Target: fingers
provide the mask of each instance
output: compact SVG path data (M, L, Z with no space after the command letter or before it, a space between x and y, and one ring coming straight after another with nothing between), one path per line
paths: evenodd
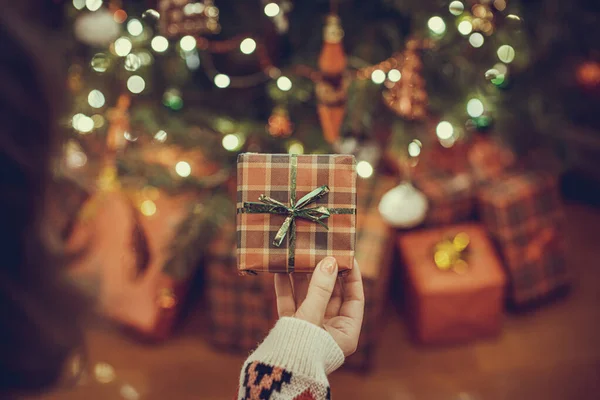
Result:
M294 274L296 273L290 275L292 283L293 293L295 301L296 307L297 309L302 303L307 295L310 279L310 275L303 273Z
M328 304L333 292L337 277L338 268L336 260L331 257L327 257L318 264L313 273L308 289L307 297L302 303L297 312L295 317L300 318L319 326L322 326L324 316Z
M361 323L363 318L364 310L364 295L362 278L358 264L355 259L354 267L347 276L343 278L343 302L340 309L340 315L350 318Z
M342 282L341 278L338 278L335 284L333 292L325 313L325 320L338 316L339 314L342 303L342 297L343 293Z
M274 280L278 314L280 318L286 316L290 317L294 315L296 308L290 278L287 274L275 274Z

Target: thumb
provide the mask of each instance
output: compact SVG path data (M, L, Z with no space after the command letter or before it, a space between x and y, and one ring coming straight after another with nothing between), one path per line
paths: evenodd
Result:
M306 298L296 313L296 317L305 320L318 326L322 326L324 315L335 285L337 278L338 267L337 262L333 257L327 257L318 264L313 273L309 286Z

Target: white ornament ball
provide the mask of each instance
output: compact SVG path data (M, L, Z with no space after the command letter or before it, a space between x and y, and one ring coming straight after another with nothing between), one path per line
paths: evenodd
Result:
M81 42L88 45L93 46L103 47L108 45L112 42L119 36L121 29L121 25L114 21L113 17L108 10L102 9L97 11L83 14L75 20L74 29L75 37Z
M381 215L391 226L401 228L412 228L422 223L425 218L428 207L427 197L410 183L403 183L385 193L380 202L378 208Z

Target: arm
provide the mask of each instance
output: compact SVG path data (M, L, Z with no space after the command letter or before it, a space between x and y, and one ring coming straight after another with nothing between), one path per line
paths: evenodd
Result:
M327 375L341 366L345 357L353 353L358 342L364 306L364 299L360 272L357 265L347 277L337 279L337 264L333 258L326 258L317 267L309 283L307 275L294 275L291 280L287 275L276 275L275 282L277 297L278 312L281 318L260 346L252 353L243 366L239 384L238 400L264 399L269 400L323 400L330 399L330 391Z

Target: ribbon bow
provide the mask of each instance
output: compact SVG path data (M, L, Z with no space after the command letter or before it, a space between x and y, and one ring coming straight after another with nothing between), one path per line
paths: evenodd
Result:
M290 169L290 199L289 206L281 202L263 194L259 195L259 202L244 202L243 207L237 210L238 213L252 213L282 215L286 216L273 241L273 245L279 247L287 235L289 239L288 244L288 271L293 272L295 261L295 247L296 229L295 227L297 218L303 219L317 223L328 230L327 225L322 221L328 218L333 214L355 214L355 208L330 208L322 206L307 208L307 206L328 194L330 190L326 184L313 190L296 201L297 156L293 154L289 157L291 162Z

